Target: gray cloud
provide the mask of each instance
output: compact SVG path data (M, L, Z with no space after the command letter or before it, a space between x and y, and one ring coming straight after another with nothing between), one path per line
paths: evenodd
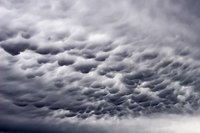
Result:
M157 119L149 120L151 116L174 114L185 116L187 114L193 115L198 113L200 102L200 98L199 89L200 85L199 52L199 21L198 2L194 0L189 2L176 0L165 1L153 0L149 1L145 0L105 1L79 0L75 1L67 0L49 1L31 0L27 1L23 0L11 1L0 0L0 61L0 106L3 107L0 111L0 116L3 122L0 126L0 132L70 132L115 132L114 128L107 131L108 127L104 125L95 127L91 124L78 126L74 126L71 122L75 123L87 121L92 122L111 121L111 125L115 122L114 117L122 123L124 119L134 119L144 117L150 121L157 121ZM147 132L149 127L143 130L136 126L132 129L142 133ZM57 125L52 122L46 122L45 119L55 120L59 122ZM64 128L65 123L68 127Z

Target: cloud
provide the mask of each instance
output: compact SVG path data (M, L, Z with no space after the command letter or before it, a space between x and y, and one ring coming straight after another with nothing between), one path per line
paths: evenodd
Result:
M133 119L127 119L116 122L111 124L108 121L107 124L110 128L108 128L109 133L110 132L114 132L118 133L122 132L131 133L133 132L138 133L189 133L187 132L198 133L199 131L198 126L199 122L198 120L198 116L172 116L174 115L170 116L164 116L145 118L145 117Z
M1 118L1 120L5 123L1 123L0 125L0 129L2 132L9 133L19 132L22 133L36 133L34 132L42 133L46 132L50 133L54 133L58 132L63 133L67 132L72 133L90 133L94 132L101 133L105 133L104 129L100 129L99 127L95 126L94 127L90 126L89 128L85 125L77 123L75 125L72 123L66 122L60 123L56 123L56 120L54 120L54 122L49 120L49 122L45 122L37 119L21 119L14 117L9 117L5 118Z
M171 0L166 2L155 0L132 0L116 1L79 0L75 1L67 0L60 0L56 1L50 0L31 0L27 1L23 0L11 1L0 0L0 62L0 106L4 108L0 112L0 117L4 123L0 125L0 132L75 132L121 132L125 130L127 133L133 130L138 133L153 132L181 132L181 129L173 125L178 125L182 126L182 119L178 115L183 116L184 121L188 120L188 125L193 128L184 130L187 131L194 129L194 132L198 131L198 127L193 127L192 123L199 123L193 117L194 114L198 114L200 99L199 89L200 85L199 52L199 13L196 6L199 3L194 0L190 1L175 1ZM110 122L112 129L102 122ZM115 124L117 120L120 124L119 131ZM97 124L90 124L94 121L103 125L102 127ZM168 122L173 122L172 126L167 126ZM138 117L140 124L134 122ZM152 123L152 127L148 126L147 122ZM130 119L132 126L128 126ZM59 121L55 125L52 121ZM75 120L75 125L71 124ZM77 125L80 121L81 126ZM143 126L141 123L147 123Z

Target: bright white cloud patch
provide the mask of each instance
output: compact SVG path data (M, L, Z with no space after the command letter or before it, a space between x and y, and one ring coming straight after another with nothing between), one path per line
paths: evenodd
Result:
M98 125L103 127L104 128L109 132L122 133L120 132L133 133L186 133L190 132L195 133L199 133L200 131L199 124L200 124L199 120L199 116L192 116L184 115L186 116L172 115L168 115L162 116L158 115L158 116L151 117L145 118L147 117L141 117L133 119L127 119L119 120L115 119L109 120L101 120L89 123L92 125L98 124Z

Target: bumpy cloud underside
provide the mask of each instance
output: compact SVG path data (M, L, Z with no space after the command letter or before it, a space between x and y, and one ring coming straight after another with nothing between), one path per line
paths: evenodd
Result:
M143 116L153 116L159 114L176 114L180 115L189 114L198 114L200 103L200 41L199 37L200 31L199 23L200 23L199 1L195 0L188 1L184 0L168 0L164 1L158 0L75 0L0 0L0 94L0 122L0 131L5 132L62 132L98 132L107 132L93 124L91 127L80 125L74 126L73 122L89 120L90 125L94 121L119 119L132 119ZM141 128L141 125L133 124L135 129ZM134 130L139 133L148 132L145 130ZM9 126L10 122L14 126ZM167 133L167 129L162 131Z

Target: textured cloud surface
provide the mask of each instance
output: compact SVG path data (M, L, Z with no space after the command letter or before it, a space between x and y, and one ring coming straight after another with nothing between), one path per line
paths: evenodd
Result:
M48 0L0 0L0 98L0 133L42 133L46 132L51 133L95 133L119 133L123 132L128 133L200 133L200 128L196 125L199 125L200 87L200 41L199 37L200 31L200 2L197 0L168 0L164 1L158 0Z

